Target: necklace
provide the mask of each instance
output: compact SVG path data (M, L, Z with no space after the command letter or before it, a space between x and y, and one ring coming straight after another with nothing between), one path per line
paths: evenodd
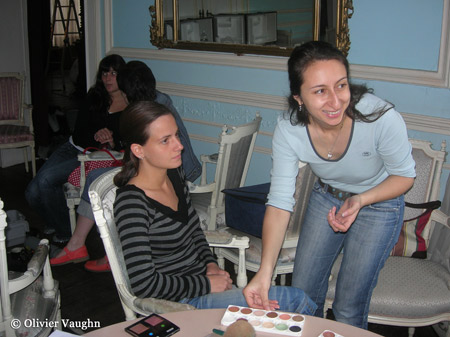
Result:
M332 152L338 140L341 133L341 131L343 127L345 119L344 119L341 124L341 126L339 130L338 134L335 139L333 145L332 143L332 147L328 150L327 157L328 160L332 159L333 155Z

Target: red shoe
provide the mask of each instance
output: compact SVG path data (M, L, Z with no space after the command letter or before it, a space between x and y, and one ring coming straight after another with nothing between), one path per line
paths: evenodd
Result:
M107 272L111 271L111 268L108 260L106 257L106 263L101 264L97 264L99 260L91 260L86 262L84 266L85 269L92 272Z
M66 254L60 257L58 257L50 259L50 264L53 266L57 266L66 264L71 263L77 263L85 261L89 259L88 251L85 245L74 251L69 251L66 246L62 249L64 250Z

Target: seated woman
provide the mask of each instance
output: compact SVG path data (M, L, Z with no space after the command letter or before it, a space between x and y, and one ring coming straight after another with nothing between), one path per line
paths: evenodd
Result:
M140 61L130 61L122 67L121 67L117 78L118 86L125 95L128 103L147 100L157 102L167 107L175 118L178 127L180 131L180 140L184 148L182 155L183 163L183 170L187 172L186 177L189 181L194 181L201 175L201 165L198 159L194 154L187 131L170 97L156 89L156 80L150 68L144 63ZM75 230L67 245L63 250L50 260L52 267L69 263L86 261L89 257L85 243L88 235L95 223L88 194L89 187L94 180L104 173L113 168L104 168L91 171L88 175L82 195L80 203L77 209L78 216ZM106 256L99 259L86 262L85 269L96 272L111 271Z
M134 294L141 298L152 297L187 303L200 309L213 308L225 308L230 304L248 306L241 289L234 288L229 273L219 268L201 229L198 216L193 208L181 168L183 147L178 136L179 131L173 116L167 108L154 102L142 101L128 105L121 120L121 133L125 148L124 165L121 171L115 176L114 181L118 188L114 208L115 218L122 246L126 266ZM273 286L269 292L271 310L279 309L287 311L309 314L314 312L316 305L302 290L295 287ZM255 306L262 302L255 298Z
M121 150L121 145L119 139L119 115L127 105L125 95L119 90L116 78L119 70L126 63L120 55L112 54L102 59L99 65L95 83L88 91L85 102L79 111L74 131L70 139L55 150L28 185L25 194L28 203L45 221L44 234L50 235L54 233L53 242L58 243L64 243L70 239L71 231L69 216L63 189L63 185L67 182L70 173L80 165L77 156L88 147L100 147L104 146L116 150Z

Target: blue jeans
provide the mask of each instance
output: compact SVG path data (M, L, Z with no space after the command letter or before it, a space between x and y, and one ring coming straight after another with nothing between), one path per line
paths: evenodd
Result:
M346 233L335 233L327 222L327 213L335 205L338 210L344 202L335 198L316 183L313 189L302 226L296 253L293 276L292 285L302 289L318 304L316 315L322 317L325 298L328 287L328 280L333 264L339 254L343 249L343 258L337 281L335 297L333 305L333 312L337 321L367 329L367 320L371 296L376 285L379 273L383 266L398 238L402 225L404 206L403 196L366 206L361 209L355 221Z
M70 238L71 232L69 214L63 190L63 186L67 181L68 177L73 170L79 166L77 155L81 152L74 147L70 142L66 142L58 147L39 170L36 175L28 185L25 192L25 196L29 204L44 220L47 227L55 229L57 235L61 238Z
M312 316L318 306L300 289L294 287L280 286L272 286L269 291L269 299L278 300L281 311L294 312ZM184 299L179 302L183 303L187 303L199 309L226 308L230 305L244 306L248 306L241 289L235 288L231 290L219 293L212 293L190 299Z

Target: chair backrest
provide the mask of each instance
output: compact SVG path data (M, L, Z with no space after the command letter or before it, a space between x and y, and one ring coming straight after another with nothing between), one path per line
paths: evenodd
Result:
M310 193L317 178L308 164L300 162L298 174L296 180L296 186L294 196L296 202L288 224L284 243L283 244L283 248L292 248L297 246L298 238L300 234L301 225L306 212L307 205L309 200Z
M23 124L24 89L24 78L22 74L18 73L0 73L0 124L8 124L12 123L17 124Z
M256 139L260 126L262 118L258 114L252 122L244 125L229 127L224 124L219 140L219 149L216 169L215 174L215 187L212 196L212 200L211 204L217 207L224 207L224 195L221 191L224 189L240 187L244 185L248 170Z
M431 142L413 139L409 139L412 145L412 153L416 166L416 176L413 187L405 194L405 201L418 204L432 201L439 200L440 196L440 180L442 172L442 167L445 160L446 152L446 144L445 139L441 144L441 150L433 150L431 147ZM407 220L415 218L424 212L424 209L418 209L407 207L405 207L404 219ZM431 226L426 226L422 234L427 243L429 239Z

